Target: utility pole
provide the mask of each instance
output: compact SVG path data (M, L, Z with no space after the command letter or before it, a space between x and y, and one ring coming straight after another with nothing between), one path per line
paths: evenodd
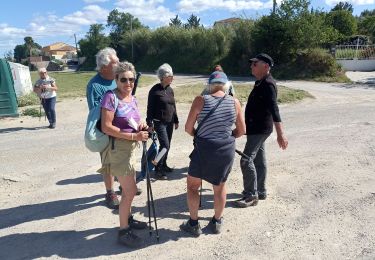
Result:
M277 6L276 0L273 0L273 14L275 14L276 8L276 4Z
M75 42L76 51L77 55L76 53L78 65L77 66L76 70L77 72L80 64L79 63L79 56L77 44L76 35L74 32L74 36Z
M131 38L131 51L132 63L134 63L134 59L133 46L133 35L132 20L132 15L130 18L130 22Z

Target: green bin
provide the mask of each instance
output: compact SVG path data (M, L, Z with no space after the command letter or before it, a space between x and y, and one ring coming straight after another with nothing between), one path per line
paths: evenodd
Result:
M11 73L10 67L7 61L3 59L0 59L0 117L9 116L19 116L18 111L18 104L16 94L14 88L14 82Z

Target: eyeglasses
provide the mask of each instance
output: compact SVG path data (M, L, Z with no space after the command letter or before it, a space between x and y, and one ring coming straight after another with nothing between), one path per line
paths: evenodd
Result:
M256 67L258 62L260 61L253 61L252 63L251 61L251 66L252 66Z
M128 83L126 82L133 83L135 79L135 78L121 78L119 79L121 83Z

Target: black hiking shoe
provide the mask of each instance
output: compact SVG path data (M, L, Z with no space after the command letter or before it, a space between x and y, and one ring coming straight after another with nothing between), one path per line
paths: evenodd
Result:
M165 172L163 171L159 171L155 172L155 178L158 180L167 180L168 178Z
M210 230L215 234L220 234L221 232L222 227L223 223L223 218L220 218L219 222L218 220L214 221L214 219L211 219L211 220L207 226L209 230Z
M134 219L133 215L130 215L128 219L128 223L131 228L134 229L143 229L147 228L147 223L145 222Z
M172 171L175 169L168 167L170 166L164 165L163 168L164 171L168 173L174 172Z
M118 209L119 207L119 201L116 194L113 192L108 192L105 196L105 201L108 208L113 209Z
M261 200L266 200L267 196L268 195L264 192L258 192L258 199Z
M258 203L258 197L251 196L249 197L244 197L238 200L234 201L233 202L233 206L240 208L244 208L252 206L256 206Z
M134 248L141 246L143 244L143 240L140 237L133 233L132 229L129 226L128 228L119 230L118 235L118 242L124 245L129 247Z
M202 231L199 222L197 225L193 226L191 226L189 220L186 221L185 221L180 225L180 229L194 236L195 237L199 237L202 233Z

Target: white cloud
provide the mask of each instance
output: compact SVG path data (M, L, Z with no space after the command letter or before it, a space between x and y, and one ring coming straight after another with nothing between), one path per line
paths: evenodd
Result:
M136 1L132 0L118 0L115 5L117 6L119 11L131 13L134 16L141 20L141 22L151 22L157 25L163 25L168 23L171 18L175 17L175 14L170 11L169 9L162 5L164 1L162 0L140 0Z
M47 13L47 15L34 14L32 19L27 28L17 28L4 23L0 24L0 54L5 51L14 49L15 45L23 43L23 38L30 35L35 41L39 43L42 41L48 44L55 42L57 38L68 37L72 38L74 33L81 34L83 27L86 32L88 25L96 23L104 23L106 22L109 11L96 5L87 5L82 10L60 17L52 13Z
M371 5L375 3L375 0L349 0L345 1L348 2L352 4L353 6L362 5ZM330 6L336 5L337 3L342 2L344 1L340 0L326 0L325 3Z
M268 8L272 7L272 0L267 2L263 2L259 0L180 0L177 5L179 12L185 13L189 13L193 12L196 13L209 10L215 10L222 9L231 11L252 10L256 10L261 9Z
M25 29L18 28L9 26L8 24L3 23L1 24L0 25L0 32L1 38L5 40L7 38L14 38L22 36L26 31Z

